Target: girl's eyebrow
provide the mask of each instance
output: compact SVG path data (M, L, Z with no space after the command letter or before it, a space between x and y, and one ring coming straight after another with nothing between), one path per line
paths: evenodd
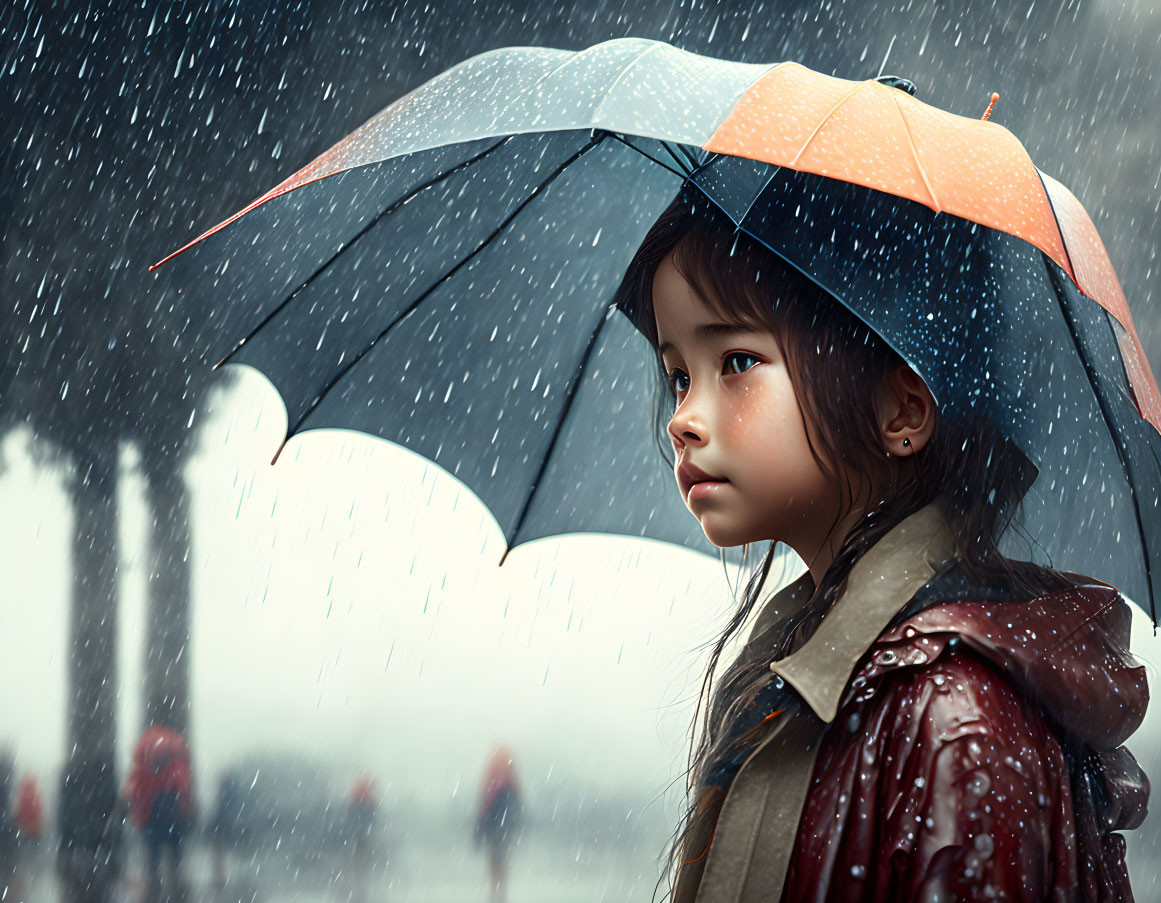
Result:
M753 333L755 328L743 323L710 322L698 325L695 329L695 335L698 339L709 340L726 336ZM663 342L658 345L658 353L662 355L676 347L670 342Z

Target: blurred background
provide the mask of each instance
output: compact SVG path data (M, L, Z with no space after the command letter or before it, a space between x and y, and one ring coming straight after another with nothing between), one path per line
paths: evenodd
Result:
M271 467L287 424L278 395L257 372L214 373L194 352L180 303L150 264L292 173L394 99L466 57L504 45L531 44L576 49L624 35L661 39L694 52L757 63L791 60L849 79L893 72L917 82L919 98L966 116L981 115L993 90L1001 94L992 118L1020 136L1039 167L1067 184L1091 212L1121 278L1150 360L1161 361L1161 299L1154 294L1161 223L1161 4L1115 0L1036 0L1032 2L594 2L570 4L506 2L37 2L17 0L0 9L0 628L0 774L30 838L19 876L25 900L62 900L53 857L61 835L96 839L125 865L109 900L143 899L148 853L129 830L121 843L80 804L132 776L137 740L149 725L165 725L189 741L176 760L198 803L184 865L190 900L488 900L487 856L474 828L501 784L524 828L512 853L507 896L518 901L648 899L677 816L689 726L706 642L723 626L732 604L728 575L716 560L674 547L618 537L572 536L519 546L502 565L503 538L483 505L454 479L416 456L368 436L322 431L296 438ZM1129 838L1137 899L1161 900L1154 869L1161 815ZM1161 773L1156 714L1129 744L1151 774ZM1155 681L1161 645L1139 611L1135 639Z

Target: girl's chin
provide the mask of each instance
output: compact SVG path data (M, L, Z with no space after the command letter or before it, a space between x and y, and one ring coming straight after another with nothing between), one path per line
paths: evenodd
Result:
M704 534L709 542L717 548L729 548L760 541L760 537L751 535L751 531L740 529L735 525L715 523L713 517L701 517L699 521Z

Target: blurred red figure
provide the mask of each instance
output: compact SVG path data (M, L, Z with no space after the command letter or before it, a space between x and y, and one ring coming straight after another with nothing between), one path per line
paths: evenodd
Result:
M44 811L42 798L35 778L30 774L26 774L17 785L11 816L15 830L15 868L14 877L8 888L9 897L3 897L3 881L0 879L0 899L21 899L30 873L35 870L40 852L40 844L44 829Z
M43 834L44 826L44 812L42 798L35 777L31 775L25 775L18 784L15 816L18 830L22 840L39 841Z
M476 839L486 847L492 900L499 903L505 899L509 851L519 823L521 805L519 788L510 751L501 745L492 753L481 789L481 802L476 825Z
M366 876L372 858L375 823L379 802L374 780L367 774L359 776L353 784L348 797L347 820L347 837L351 852L351 873L354 886L353 899L364 899L366 892Z
M157 899L163 887L168 887L180 896L180 875L181 843L193 819L194 805L190 756L187 741L178 733L168 728L154 726L145 731L135 747L132 769L126 784L125 793L130 805L130 817L135 827L143 833L148 852L149 874L149 899ZM163 883L163 867L167 873Z

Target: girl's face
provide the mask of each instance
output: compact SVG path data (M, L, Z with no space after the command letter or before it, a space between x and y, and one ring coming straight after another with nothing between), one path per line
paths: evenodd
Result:
M726 322L703 302L675 265L672 252L659 264L652 287L659 351L678 403L668 429L675 453L675 476L684 500L713 544L723 547L764 540L783 541L792 547L809 565L825 544L842 510L837 479L823 472L812 454L803 417L777 341L767 327Z

